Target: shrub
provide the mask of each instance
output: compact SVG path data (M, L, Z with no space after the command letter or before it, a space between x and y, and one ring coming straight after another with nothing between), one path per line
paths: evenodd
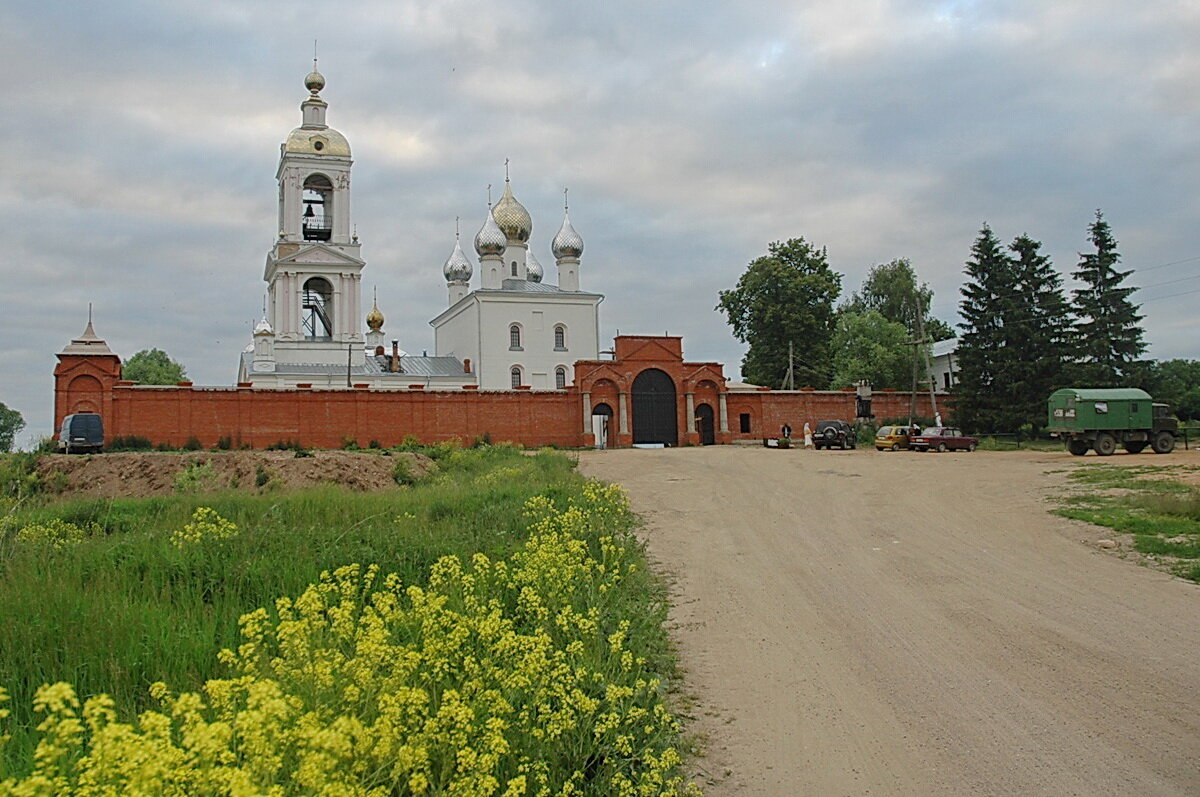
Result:
M82 526L56 518L52 518L43 522L26 525L18 531L16 536L17 542L58 550L83 542L87 537L97 534L100 530L94 525Z
M198 438L193 435L188 438L181 448L186 451L195 451L200 450L202 446Z
M195 493L211 491L219 488L218 477L210 462L190 462L185 468L176 475L173 485L176 492L181 493Z
M271 477L269 471L260 463L256 466L255 483L256 487L261 488L267 485Z
M141 436L128 435L113 437L106 445L106 449L111 452L122 451L147 451L152 450L153 445L149 439Z
M193 514L191 522L185 525L182 530L174 531L171 537L171 542L177 547L182 548L187 546L221 541L235 536L238 532L237 526L233 523L222 517L214 510L208 507L198 507Z
M233 447L233 442L231 436L221 436L216 443L215 448L219 450L231 450Z

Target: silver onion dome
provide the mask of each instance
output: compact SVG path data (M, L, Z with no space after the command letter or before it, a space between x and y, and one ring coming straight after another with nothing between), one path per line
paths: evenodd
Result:
M507 239L504 233L498 225L490 209L483 226L474 239L475 250L479 256L504 254L507 244Z
M532 282L539 283L543 280L544 270L542 265L536 258L532 250L527 252L526 263L527 280Z
M492 214L500 228L507 237L509 242L518 242L523 243L529 240L532 230L532 222L531 217L525 207L515 199L509 182L506 178L504 195L492 210Z
M579 258L583 252L584 246L581 236L576 232L571 223L568 215L565 211L563 223L559 231L555 236L552 243L552 251L556 259L571 258Z
M460 243L456 236L455 248L445 263L443 273L447 282L466 282L470 280L473 273L473 266L462 250Z

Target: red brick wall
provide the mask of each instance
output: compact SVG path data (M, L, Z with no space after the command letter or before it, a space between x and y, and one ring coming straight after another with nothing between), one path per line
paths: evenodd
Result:
M637 373L655 367L669 374L677 389L679 445L699 443L699 434L687 432L686 393L693 392L695 405L712 405L716 419L718 443L776 437L785 422L799 435L805 422L836 418L853 420L856 407L854 391L766 391L727 393L721 364L683 362L680 338L624 336L617 339L617 360L581 361L575 364L576 383L565 391L391 390L273 389L197 387L187 383L174 387L148 387L120 381L120 359L115 355L60 355L56 370L55 425L69 412L101 412L108 437L135 436L180 447L194 437L205 448L227 437L234 446L266 447L285 440L311 447L334 448L351 439L363 447L374 441L389 447L412 435L425 444L456 438L468 441L480 436L532 446L551 445L570 447L591 445L591 428L585 429L582 391L590 392L592 406L605 401L614 410L609 445L630 445L631 435L618 433L621 399L631 412L630 392ZM873 396L873 411L878 418L907 416L911 394L882 392ZM729 433L720 433L720 395L726 396ZM917 414L930 415L927 393L917 396ZM750 432L740 432L739 414L751 415Z

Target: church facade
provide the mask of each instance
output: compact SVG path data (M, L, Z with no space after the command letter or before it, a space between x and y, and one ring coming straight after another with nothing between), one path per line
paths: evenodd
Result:
M776 436L782 424L797 429L824 418L854 418L854 391L778 391L729 384L719 363L685 361L680 337L619 335L605 358L600 353L599 308L603 295L582 290L583 240L572 224L565 201L562 223L550 242L556 282L551 282L531 246L533 222L506 178L503 196L487 213L473 242L477 263L467 257L457 237L443 268L448 306L433 318L434 355L411 356L384 332L385 319L375 302L363 316L362 279L366 264L351 216L351 150L348 138L327 124L327 104L320 96L326 80L315 68L304 81L309 93L301 104L301 123L281 145L278 169L278 228L265 262L266 303L249 345L241 354L234 386L145 386L123 379L121 360L95 332L90 318L85 332L59 352L55 375L55 429L70 412L99 412L104 418L107 437L141 437L155 444L262 448L286 442L318 447L394 445L413 437L423 442L485 438L534 446L705 445ZM910 394L876 395L876 412L882 417L905 414Z

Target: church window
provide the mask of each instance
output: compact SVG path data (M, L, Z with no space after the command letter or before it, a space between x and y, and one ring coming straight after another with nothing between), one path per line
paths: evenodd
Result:
M512 324L509 329L510 341L510 350L522 350L521 339L521 327L517 324Z
M513 366L510 371L511 383L511 387L515 389L522 385L522 374L520 366Z
M302 295L302 321L305 338L309 340L331 340L333 326L332 315L332 287L326 279L319 277L312 277L304 283Z
M312 174L307 177L304 183L302 202L304 208L302 214L302 225L304 240L327 241L331 240L333 221L332 205L333 187L328 177L321 174Z
M511 261L511 277L517 277L518 273L518 268L517 261Z
M557 389L563 389L566 387L567 377L566 368L562 366L558 366L555 370L555 385Z
M554 327L554 348L557 350L566 350L566 329L564 325L559 324Z

